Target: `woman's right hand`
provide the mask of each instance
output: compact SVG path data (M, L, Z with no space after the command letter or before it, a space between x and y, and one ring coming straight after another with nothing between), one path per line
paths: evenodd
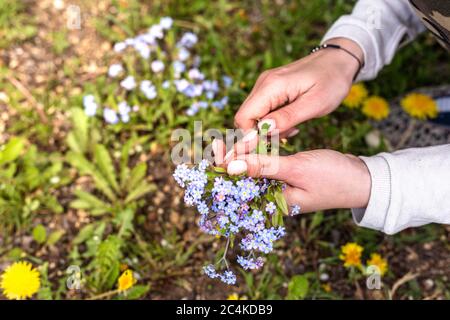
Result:
M358 60L342 50L329 48L314 53L288 65L269 70L262 73L256 82L253 89L238 111L235 117L235 126L245 132L255 128L257 123L269 122L271 126L270 130L277 129L282 137L295 135L298 131L294 127L302 122L328 114L338 107L350 90L354 77L359 67ZM336 38L328 41L328 43L338 44L355 54L363 62L364 55L359 45L349 39L341 38Z

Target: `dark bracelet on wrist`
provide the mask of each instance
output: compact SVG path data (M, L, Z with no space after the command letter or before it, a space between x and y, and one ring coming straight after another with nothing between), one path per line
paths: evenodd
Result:
M323 45L317 46L311 50L310 54L311 54L324 49L330 49L328 48L341 50L345 52L357 60L359 67L353 79L354 80L356 79L364 65L360 58L359 58L353 53L345 48L341 47L340 45L332 44L321 44Z

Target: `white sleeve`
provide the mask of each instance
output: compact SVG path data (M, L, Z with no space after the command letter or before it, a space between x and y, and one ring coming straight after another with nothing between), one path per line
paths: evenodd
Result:
M347 38L357 43L363 49L365 60L365 65L359 74L357 81L369 80L375 78L380 70L386 65L390 63L401 41L405 40L409 41L414 39L418 33L422 32L425 28L419 17L418 18L408 0L359 0L355 6L351 15L345 15L341 17L335 22L322 39L322 43L332 38L341 37Z
M371 193L367 208L363 209L352 209L354 219L357 224L361 226L382 231L388 234L392 234L409 227L415 227L431 223L450 224L450 145L443 145L434 147L407 149L391 153L382 153L372 157L361 157L367 166L371 176Z

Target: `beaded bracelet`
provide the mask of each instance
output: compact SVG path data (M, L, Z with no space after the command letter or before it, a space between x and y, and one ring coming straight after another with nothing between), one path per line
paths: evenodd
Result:
M317 46L311 50L310 54L314 53L323 49L327 49L330 48L335 49L342 50L356 59L359 65L359 67L353 79L354 80L356 79L359 74L361 70L364 66L364 63L353 53L345 48L341 47L340 45L332 44L323 44L319 46Z

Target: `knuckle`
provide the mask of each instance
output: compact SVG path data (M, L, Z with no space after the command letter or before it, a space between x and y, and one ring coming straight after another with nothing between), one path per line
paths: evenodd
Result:
M236 127L240 127L242 124L244 120L244 117L241 111L239 111L235 114L234 119L234 123Z

